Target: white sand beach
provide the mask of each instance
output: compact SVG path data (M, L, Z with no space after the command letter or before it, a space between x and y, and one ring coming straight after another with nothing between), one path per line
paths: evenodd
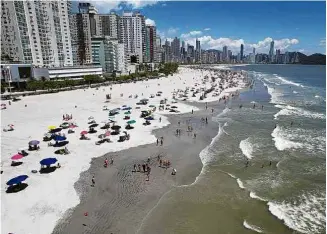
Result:
M97 88L92 88L49 94L21 97L22 100L8 105L8 101L1 101L7 104L7 109L2 110L1 130L5 128L10 124L14 124L14 131L7 132L1 131L1 170L3 170L1 188L1 209L2 233L40 233L44 234L51 233L59 219L64 215L67 210L79 204L79 197L74 188L74 183L79 179L80 173L90 168L90 162L93 157L99 157L109 152L117 152L125 149L155 142L156 138L152 133L153 129L161 128L170 124L164 114L172 114L169 109L159 110L160 100L167 99L167 104L177 106L178 113L184 113L198 110L197 108L183 103L184 97L180 97L176 94L177 101L173 103L172 94L175 91L193 87L207 89L212 86L210 78L203 80L204 76L214 73L207 70L201 71L183 67L179 69L179 73L172 76L133 83L118 84ZM98 128L103 125L103 121L108 121L108 110L102 110L105 105L108 109L121 108L125 105L131 107L130 120L135 120L134 129L127 131L130 135L130 141L118 142L119 136L110 136L111 143L95 144L99 139L98 135L106 131ZM62 117L65 113L73 116L72 121L78 125L73 134L68 134L66 129L61 131L66 135L68 142L67 148L71 153L67 155L57 155L53 152L59 148L49 147L47 142L42 141L43 135L48 132L48 126L53 125L58 127L63 122ZM192 97L192 92L188 92L186 100L196 102L209 102L218 100L224 96L234 92L246 85L242 76L236 76L227 80L216 79L215 83L222 83L221 88L215 92L210 92L205 100L199 100L201 92ZM17 154L19 149L28 148L28 143L31 139L40 141L40 149L36 151L26 151L30 154L20 160L23 164L15 167L11 166L11 156ZM6 181L20 175L28 175L27 188L17 193L6 193L7 188ZM57 158L62 167L48 174L33 173L31 171L40 169L40 160L51 157ZM96 129L98 133L86 135L91 140L80 140L80 132L88 129L88 119L91 115L99 125ZM152 125L144 126L145 119L140 118L141 110L149 110L149 105L153 105L157 108L153 113L154 120L150 121ZM114 118L116 125L120 125L124 132L127 120L123 120L125 111L121 111ZM143 105L136 105L139 100L144 98L149 99L148 105ZM107 94L112 94L109 102L105 103ZM162 96L156 96L158 91L162 92ZM231 83L238 84L229 88ZM133 97L138 94L138 98ZM140 110L135 108L140 106ZM150 98L153 93L154 97Z

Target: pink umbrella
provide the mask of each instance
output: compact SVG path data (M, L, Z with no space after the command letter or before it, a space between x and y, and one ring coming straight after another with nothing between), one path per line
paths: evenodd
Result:
M6 104L1 104L1 106L6 106Z
M70 128L75 128L77 126L73 124L68 127Z
M79 134L84 135L85 135L89 132L86 131L83 131Z
M110 131L107 131L105 134L105 136L110 136L111 135Z
M10 158L13 160L18 160L24 157L22 156L24 155L18 154L15 155Z

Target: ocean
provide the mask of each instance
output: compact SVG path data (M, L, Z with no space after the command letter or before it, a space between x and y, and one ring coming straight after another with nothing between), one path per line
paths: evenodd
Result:
M326 79L325 66L279 65L250 65L244 66L230 67L234 70L245 70L254 83L251 87L243 90L239 96L229 102L223 112L213 118L220 127L219 133L208 147L201 152L200 157L204 166L200 175L192 185L177 187L166 196L157 208L155 212L161 213L162 233L295 233L325 233L326 229L325 214L326 200L325 196L326 186L326 131L325 120L326 102L325 98L326 90ZM151 219L146 222L151 223Z

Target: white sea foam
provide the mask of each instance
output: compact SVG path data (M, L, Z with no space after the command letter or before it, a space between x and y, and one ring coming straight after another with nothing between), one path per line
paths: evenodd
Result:
M284 78L280 76L276 76L276 78L277 78L283 82L283 84L288 84L300 87L306 87L304 85L291 81Z
M246 139L241 141L239 145L240 148L243 154L249 159L250 159L254 156L252 154L254 150L254 146L251 142L249 137L247 138Z
M235 179L237 179L237 177L230 173L227 173L229 176Z
M299 93L297 91L293 91L294 95L295 94Z
M321 192L316 194L310 193L304 194L298 197L294 198L292 202L268 202L269 210L271 213L281 220L283 220L287 226L299 232L304 233L321 233L324 231L326 223L325 221L326 217L325 212L325 194Z
M258 200L266 202L267 201L269 201L265 199L258 196L257 196L255 192L250 192L250 197Z
M242 181L238 178L236 180L238 184L241 189L245 189L245 187Z
M295 148L302 148L303 146L303 144L298 142L294 142L290 140L288 140L286 134L284 133L282 128L277 125L277 126L273 131L271 135L273 138L273 140L275 143L276 148L281 151L286 149Z
M278 116L287 116L294 115L308 118L319 119L325 119L326 117L324 114L310 111L304 109L299 107L295 107L288 105L275 105L275 107L280 108L282 109L277 113L273 116L276 120Z
M244 220L243 225L245 228L249 229L258 233L263 233L263 232L261 228L254 225L250 225L246 220Z

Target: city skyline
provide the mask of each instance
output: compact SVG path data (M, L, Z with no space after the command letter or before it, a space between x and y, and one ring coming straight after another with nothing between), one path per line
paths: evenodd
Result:
M281 50L281 52L290 51L297 51L307 54L320 53L325 54L325 2L193 2L149 1L126 1L123 3L119 1L90 1L99 9L99 13L107 13L113 10L118 12L134 10L140 10L145 17L148 24L156 25L157 29L157 34L161 37L162 45L166 39L171 42L176 36L186 43L196 46L196 37L201 43L201 48L206 49L215 49L222 50L225 45L235 54L237 54L242 43L244 45L244 54L252 53L254 47L257 53L269 53L270 44L274 39L275 45L275 49ZM269 12L272 17L266 17Z

